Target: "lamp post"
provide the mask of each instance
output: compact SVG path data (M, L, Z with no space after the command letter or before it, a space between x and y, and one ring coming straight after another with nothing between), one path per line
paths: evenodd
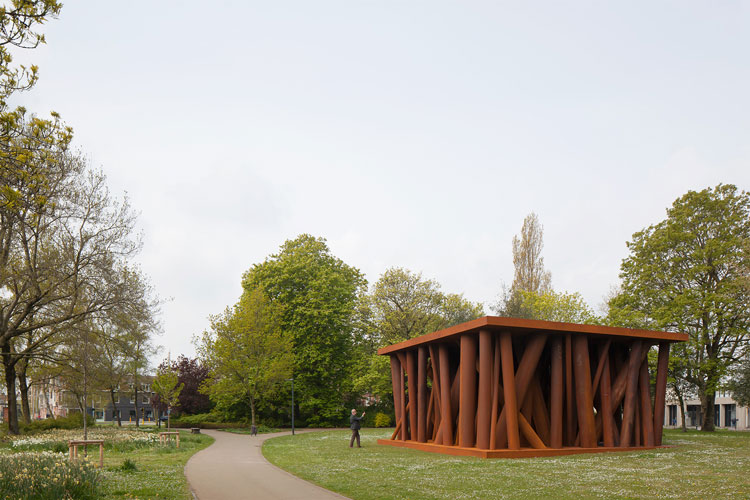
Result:
M294 378L291 378L286 380L291 381L291 417L292 435L295 435L294 418Z

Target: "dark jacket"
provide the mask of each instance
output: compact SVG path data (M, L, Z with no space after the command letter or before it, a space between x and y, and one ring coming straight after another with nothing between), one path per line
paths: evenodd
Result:
M350 429L353 430L359 430L361 427L361 421L363 417L356 416L351 414L350 419Z

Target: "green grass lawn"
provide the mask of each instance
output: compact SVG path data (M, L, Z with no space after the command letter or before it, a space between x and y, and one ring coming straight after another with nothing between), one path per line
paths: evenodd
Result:
M267 427L264 425L259 425L258 428L258 434L273 433L282 431L287 429ZM245 434L250 435L251 431L249 427L247 428L231 428L219 429L226 432L238 434Z
M97 426L90 429L89 439L105 439L104 466L99 474L97 499L168 499L193 500L183 471L185 464L193 454L211 444L215 440L204 434L193 435L188 431L180 432L180 449L173 444L161 445L158 441L159 428L147 427L140 430L130 427L120 429L112 426ZM0 443L0 458L22 456L26 453L53 453L59 462L67 462L68 439L82 439L82 429L56 430L16 437L5 436ZM89 461L98 463L99 446L89 447ZM44 482L44 475L38 475L37 482ZM84 451L79 448L79 457Z
M154 498L167 499L192 500L193 496L190 492L184 472L185 464L192 455L211 444L215 439L203 434L194 435L182 430L180 434L180 448L158 445L127 451L105 451L104 468L102 482L102 499L150 499ZM123 470L123 463L128 459L135 464L136 471Z
M378 445L375 440L389 438L393 429L363 429L362 449L348 449L349 430L326 431L274 438L265 442L262 452L270 462L296 475L356 500L381 499L513 499L646 498L702 499L717 498L750 498L750 433L723 431L712 433L665 431L664 443L675 448L625 453L605 453L529 459L485 459L449 456Z

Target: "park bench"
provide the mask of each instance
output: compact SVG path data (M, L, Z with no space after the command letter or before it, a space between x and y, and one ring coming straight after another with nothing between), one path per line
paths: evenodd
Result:
M191 428L191 433L194 434L200 434L200 428Z
M175 436L176 438L176 447L179 448L180 440L179 432L175 431L171 431L169 432L160 432L159 435L160 443L164 445L167 441L171 442L172 437Z
M69 440L69 460L78 459L78 447L82 445L85 449L89 445L99 445L99 468L103 468L103 453L104 451L103 446L104 440Z

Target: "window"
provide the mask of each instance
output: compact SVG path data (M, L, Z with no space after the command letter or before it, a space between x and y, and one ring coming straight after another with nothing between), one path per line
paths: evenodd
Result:
M677 412L678 408L677 405L669 405L668 408L668 420L667 425L672 426L676 426L677 424Z
M716 427L720 427L720 406L722 405L716 404L714 406L714 424Z
M731 427L736 428L736 404L724 404L724 427Z

